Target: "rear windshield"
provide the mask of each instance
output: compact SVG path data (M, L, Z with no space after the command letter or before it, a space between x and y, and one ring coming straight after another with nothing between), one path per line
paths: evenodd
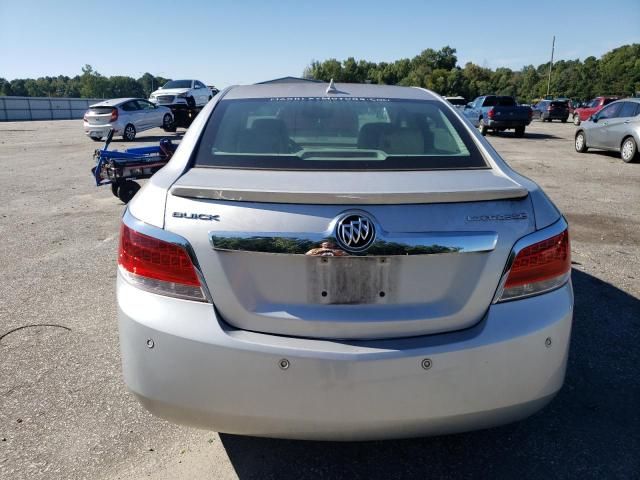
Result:
M89 112L89 113L96 114L111 114L114 108L114 107L105 106L103 107L90 107Z
M553 101L552 103L551 101L551 106L558 108L568 108L568 101Z
M516 103L513 97L503 96L492 96L486 98L482 106L516 106Z
M484 160L457 115L436 101L424 101L353 97L278 97L256 99L222 100L215 108L205 129L195 160L195 166L237 168L312 170L406 170L488 168Z
M170 81L165 84L162 88L166 89L175 88L191 88L191 80L173 80L175 81Z

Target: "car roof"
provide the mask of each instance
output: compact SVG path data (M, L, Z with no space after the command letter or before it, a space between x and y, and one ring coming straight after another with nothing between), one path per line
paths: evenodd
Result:
M119 98L106 100L95 104L90 105L90 109L91 107L110 106L118 106L129 101L134 100L145 100L143 99L134 97L131 97L127 98Z
M370 84L335 83L335 92L327 93L329 83L303 83L286 83L233 86L225 93L224 100L278 97L325 97L329 95L333 97L358 97L404 99L427 100L436 100L440 97L427 90L414 87L410 87Z
M629 97L627 98L620 98L617 100L610 103L617 103L625 101L625 102L629 102L640 103L640 98L636 97Z

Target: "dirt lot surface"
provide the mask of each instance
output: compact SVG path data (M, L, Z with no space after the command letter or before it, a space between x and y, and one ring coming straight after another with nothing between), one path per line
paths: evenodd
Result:
M488 137L513 168L539 182L566 215L571 225L576 305L570 360L565 387L549 406L526 421L495 429L445 437L369 443L324 443L245 438L175 426L148 414L125 389L121 375L115 308L115 263L118 227L123 206L107 188L95 188L89 174L93 149L99 145L84 137L80 121L0 123L0 224L2 279L0 283L0 479L28 479L331 478L638 478L640 467L640 334L640 164L624 164L617 156L601 153L576 154L572 145L574 125L532 123L526 138L516 139L509 133ZM165 134L154 129L134 143L156 142Z

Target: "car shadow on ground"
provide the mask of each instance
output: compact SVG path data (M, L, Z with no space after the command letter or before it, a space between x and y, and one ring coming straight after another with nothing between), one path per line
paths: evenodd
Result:
M597 278L574 268L572 277L575 291L575 312L570 357L565 385L553 402L537 414L519 423L487 430L447 436L393 441L344 443L278 440L220 434L223 445L240 479L259 478L295 479L304 478L617 478L633 478L640 470L640 421L638 369L640 362L640 300Z
M526 130L524 137L520 137L519 139L526 140L540 140L555 139L559 139L563 138L552 134L532 132ZM503 136L507 136L517 138L513 132L501 132L497 135Z

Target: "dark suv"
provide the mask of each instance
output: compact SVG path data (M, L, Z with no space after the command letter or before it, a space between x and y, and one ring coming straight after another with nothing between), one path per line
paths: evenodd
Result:
M538 113L538 118L542 121L551 121L555 119L560 120L564 123L568 120L570 114L568 101L546 100L542 100L534 107L534 111Z

